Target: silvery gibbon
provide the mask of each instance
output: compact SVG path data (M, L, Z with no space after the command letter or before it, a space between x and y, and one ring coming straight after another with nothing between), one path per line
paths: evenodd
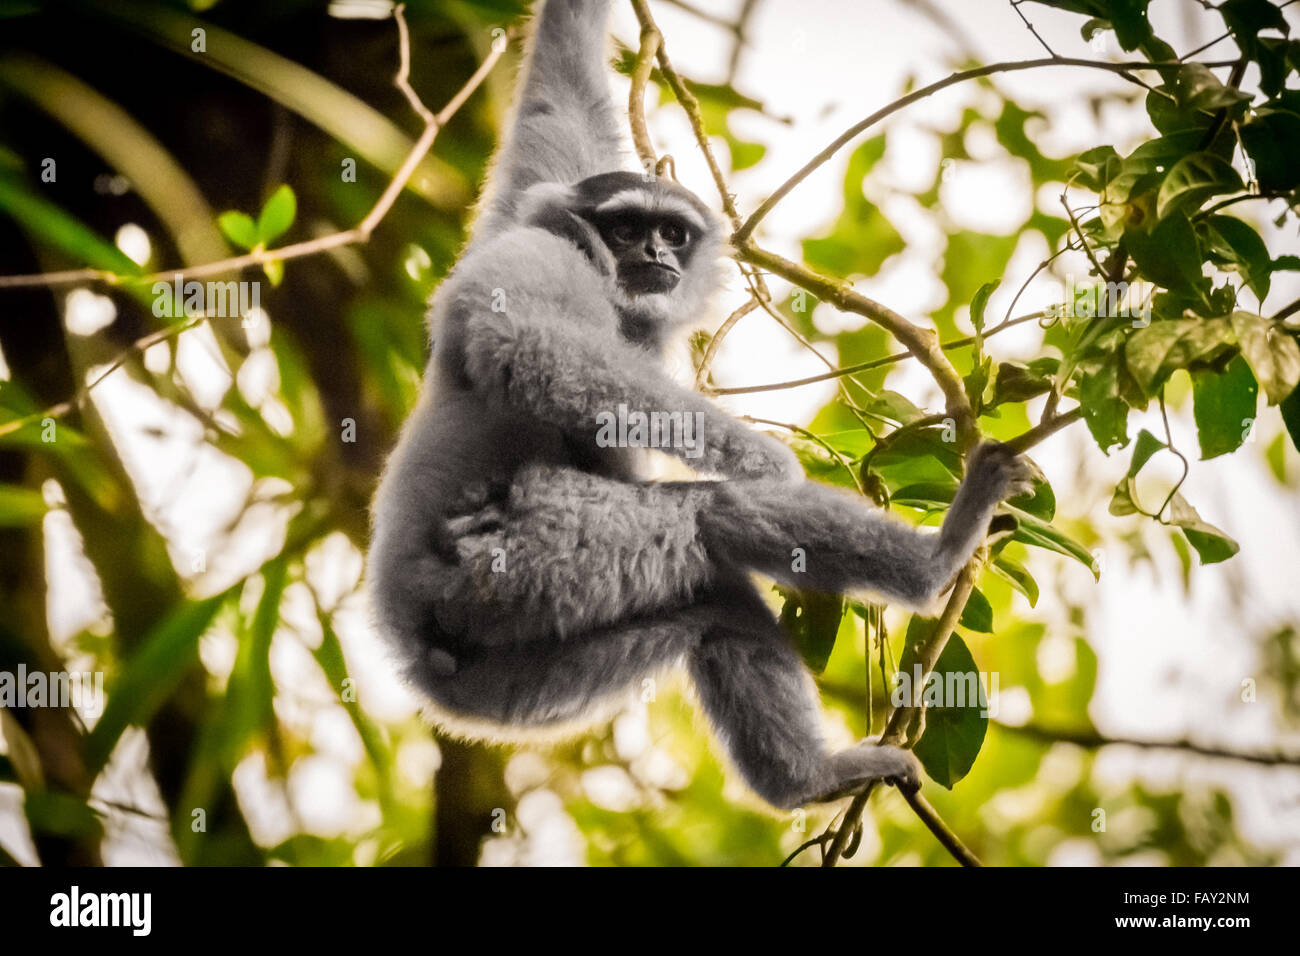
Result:
M787 445L746 425L668 376L661 358L668 337L707 318L706 305L719 286L725 241L719 221L697 197L671 180L625 171L619 119L607 87L607 0L548 0L538 17L511 130L497 158L470 242L432 300L430 323L434 345L420 397L386 469L375 500L368 577L377 623L407 677L430 703L434 719L461 733L499 739L527 737L530 730L590 726L656 674L684 664L700 704L734 767L757 795L780 809L835 798L878 778L909 789L919 786L918 763L908 751L867 741L833 754L825 747L815 686L750 576L756 572L787 586L828 593L868 592L910 607L926 607L943 594L983 540L998 502L1026 486L1027 467L1007 446L985 442L972 451L964 479L938 534L922 531L880 514L866 500L808 480ZM644 448L606 447L597 430L618 407L698 422L696 440L663 448L710 480L653 482L643 477Z

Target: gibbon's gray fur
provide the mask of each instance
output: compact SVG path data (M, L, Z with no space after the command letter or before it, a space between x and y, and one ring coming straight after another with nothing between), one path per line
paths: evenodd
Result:
M815 687L750 577L756 571L786 585L822 592L869 592L911 607L927 606L945 591L986 534L996 504L1026 481L1025 467L1005 445L979 445L940 532L925 533L878 513L860 498L808 481L786 445L743 424L667 376L659 354L667 336L701 320L719 282L724 238L718 222L695 196L672 182L623 171L618 119L606 84L607 0L549 0L540 14L515 116L468 246L434 298L430 319L435 344L420 398L377 491L368 572L378 623L410 681L432 701L435 717L454 730L507 739L601 717L647 678L684 662L701 705L732 761L753 791L778 808L839 796L877 777L911 789L920 785L916 760L906 750L865 742L833 755L825 748ZM700 449L665 448L714 480L653 482L639 476L638 449L598 447L597 416L620 407L700 416ZM807 569L792 571L793 549L803 548Z

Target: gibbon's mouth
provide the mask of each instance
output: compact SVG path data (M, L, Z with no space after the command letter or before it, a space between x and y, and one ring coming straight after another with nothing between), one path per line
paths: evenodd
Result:
M669 292L677 285L681 275L680 271L668 264L657 262L644 262L627 266L622 277L624 286L631 292L638 294L648 294Z

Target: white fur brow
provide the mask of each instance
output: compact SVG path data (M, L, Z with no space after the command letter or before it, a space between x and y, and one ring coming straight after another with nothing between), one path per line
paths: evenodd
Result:
M656 196L645 191L628 189L618 192L598 205L595 209L596 214L605 214L628 209L643 210L654 213L671 213L682 217L702 232L707 226L698 213L689 203L672 196Z

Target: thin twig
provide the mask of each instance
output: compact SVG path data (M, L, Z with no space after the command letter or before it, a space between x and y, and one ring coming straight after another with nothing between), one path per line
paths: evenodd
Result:
M1006 443L1018 452L1023 452L1040 443L1069 425L1083 418L1083 409L1081 405L1066 412L1054 415L1023 433L1010 439Z
M673 67L662 40L662 36L648 8L646 0L632 0L632 4L640 25L643 37L648 30L659 36L657 58L662 75L688 116L694 135L704 157L721 198L724 211L735 228L740 224L740 218L735 206L734 197L729 190L724 176L710 145L704 125L699 102Z
M1138 748L1183 751L1203 757L1252 763L1269 766L1300 766L1300 754L1277 751L1240 751L1200 744L1186 739L1168 740L1105 736L1094 731L1063 728L1054 728L1038 725L1013 725L995 722L1000 730L1049 743L1066 743L1090 749L1096 749L1112 746L1129 746Z
M695 384L697 389L703 389L707 384L712 365L723 339L742 318L755 310L760 305L757 295L752 295L741 306L731 313L711 338L697 371Z
M841 148L876 123L922 99L953 85L991 75L1047 67L1065 66L1105 70L1132 80L1126 73L1135 70L1159 70L1163 68L1178 68L1186 65L1179 62L1148 62L1106 63L1093 60L1061 57L1051 57L1021 61L1005 61L954 73L945 78L918 89L892 102L846 130L775 190L737 230L732 241L745 242L757 226L785 196L832 157ZM1204 63L1205 67L1232 65L1236 60L1219 63Z
M906 790L901 790L903 797L916 814L950 854L965 867L976 868L982 866L979 860L962 842L956 834L939 816L937 812L919 791L910 792Z
M1058 55L1038 32L1030 20L1024 14L1020 9L1020 4L1024 0L1009 0L1010 5L1037 41L1050 56L1055 57Z
M911 351L896 353L877 359L838 368L833 371L795 380L760 385L720 388L712 390L716 395L746 394L795 388L839 377L849 376L900 362L915 357ZM1042 319L1046 314L1041 311L1010 319L984 332L983 336L985 340L1006 329L1026 322ZM974 341L973 335L940 343L939 348L946 351L971 345Z

